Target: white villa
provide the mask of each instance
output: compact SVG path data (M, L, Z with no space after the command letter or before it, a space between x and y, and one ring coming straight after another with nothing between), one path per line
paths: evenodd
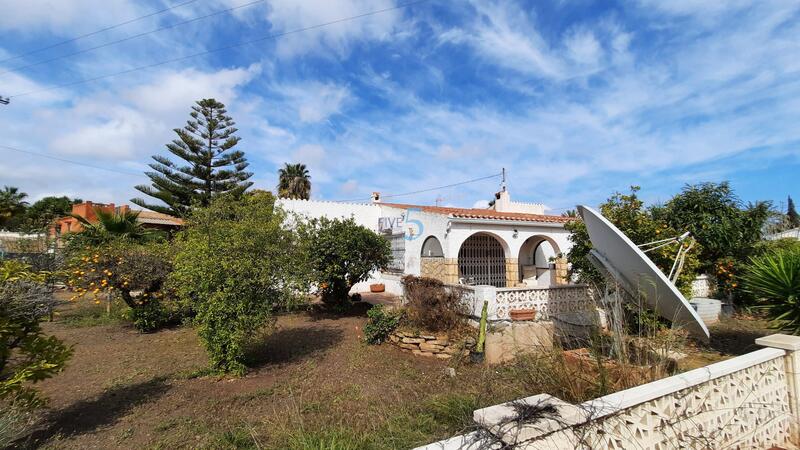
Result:
M363 204L281 199L280 204L285 210L309 217L347 218L352 216L356 222L386 236L392 243L393 260L388 270L376 275L369 283L383 282L388 293L402 294L401 276L411 274L437 278L448 284L492 286L498 288L531 287L542 288L566 284L566 262L562 256L570 249L569 233L563 226L570 218L544 214L543 204L514 202L505 188L497 194L494 206L488 209L442 207L381 202L380 193L374 193L372 203ZM356 288L363 291L368 287L366 283Z

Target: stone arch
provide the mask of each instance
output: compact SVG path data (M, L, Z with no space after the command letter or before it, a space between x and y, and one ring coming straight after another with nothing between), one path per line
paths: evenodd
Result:
M555 274L551 265L550 257L556 257L560 253L560 249L557 243L552 238L542 235L534 235L525 240L520 248L518 257L519 269L519 281L523 284L541 286L547 286L554 284Z
M498 287L503 287L507 286L506 269L506 254L507 246L502 239L493 234L485 232L479 232L469 236L460 246L458 254L458 266L459 280L465 284L480 285L492 285Z

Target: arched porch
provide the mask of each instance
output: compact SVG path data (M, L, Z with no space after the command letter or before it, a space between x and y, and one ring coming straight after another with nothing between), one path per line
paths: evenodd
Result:
M519 283L527 286L546 287L556 284L560 284L556 280L555 260L560 252L559 247L555 241L549 237L541 235L530 236L521 246L518 254L519 272Z

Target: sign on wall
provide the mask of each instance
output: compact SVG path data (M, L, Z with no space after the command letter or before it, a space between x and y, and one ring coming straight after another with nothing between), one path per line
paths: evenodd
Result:
M424 227L421 221L416 219L411 218L413 213L420 210L416 208L408 208L405 213L399 216L379 217L378 222L378 228L380 232L395 234L404 233L406 240L413 240L418 238L423 234Z

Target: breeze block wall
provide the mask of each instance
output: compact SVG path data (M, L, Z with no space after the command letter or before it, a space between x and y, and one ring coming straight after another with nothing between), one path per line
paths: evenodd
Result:
M716 448L748 449L795 448L800 439L800 337L777 334L757 339L755 343L767 347L741 356L615 393L580 404L571 404L545 393L475 411L472 418L480 430L424 446L418 449L433 450L500 448L529 449L631 449L657 450L675 448L701 449ZM549 413L527 421L518 419L520 404L549 409Z

